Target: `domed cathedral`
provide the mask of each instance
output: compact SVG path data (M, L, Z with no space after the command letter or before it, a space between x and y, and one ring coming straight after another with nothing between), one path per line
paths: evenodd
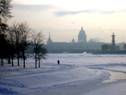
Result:
M77 43L74 39L70 42L56 42L51 39L51 36L49 32L49 38L48 38L46 47L49 53L65 53L63 52L67 53L65 52L72 53L81 53L86 51L90 51L99 50L101 49L101 45L104 43L94 42L89 42L87 41L87 37L85 32L82 26L81 29L79 32L78 36L78 40Z
M82 26L81 29L78 35L78 43L87 43L87 39L86 34Z

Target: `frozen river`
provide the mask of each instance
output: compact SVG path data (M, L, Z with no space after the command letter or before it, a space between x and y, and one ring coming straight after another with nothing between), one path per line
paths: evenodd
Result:
M110 54L112 55L108 54L101 55L87 54L48 54L47 57L47 59L43 62L48 63L52 63L56 64L57 60L60 60L61 62L61 64L70 64L80 66L85 66L97 69L103 70L107 70L111 75L109 80L107 80L107 82L111 81L126 79L126 55L114 55Z
M16 67L18 66L12 67L8 66L0 67L0 95L125 95L126 91L125 89L126 87L126 55L103 55L83 54L47 54L46 59L41 61L41 68L39 69L34 69L34 61L32 57L27 59L27 62L26 69L20 68L22 67ZM57 60L60 60L60 65L57 64ZM114 90L117 89L119 90Z
M115 63L117 64L124 63L125 65L126 61L126 55L100 55L86 54L48 54L47 56L47 60L46 58L45 62L50 63L57 63L55 62L59 59L61 62L61 63L65 64L69 64L82 65L87 65L102 64L114 64L112 63L116 64Z

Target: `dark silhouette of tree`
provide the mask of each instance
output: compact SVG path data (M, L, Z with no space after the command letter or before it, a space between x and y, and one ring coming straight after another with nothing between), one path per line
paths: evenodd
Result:
M16 43L15 45L16 41L15 38L15 34L12 27L9 27L9 32L7 33L7 37L9 44L8 48L9 47L8 53L10 53L8 55L11 62L10 62L12 65L13 67L14 65L13 61L16 53Z
M6 57L6 53L5 53L7 46L7 42L5 38L5 35L0 34L0 46L1 44L0 49L0 54L1 62L1 66L5 65L3 63L3 59Z
M19 24L13 24L13 26L11 28L14 33L15 44L16 52L18 66L20 66L20 62L19 59L22 58L23 60L23 66L25 69L25 59L26 61L25 50L27 49L28 43L27 44L28 33L30 30L27 24L23 23Z
M43 40L44 39L42 33L40 32L35 35L34 33L33 38L33 44L34 48L33 52L34 50L35 64L35 68L37 68L37 63L39 68L40 68L40 62L42 58L45 58L45 55L47 52L46 48L44 47Z
M23 64L24 69L25 67L26 53L25 55L28 45L28 34L30 31L30 29L26 23L23 23L19 25L19 28L22 35L20 35L21 37L20 41L21 40L20 46L20 50L22 54Z
M11 8L11 4L10 6L11 0L0 0L0 51L1 65L3 65L3 59L6 58L7 58L8 54L9 53L4 51L8 50L8 44L9 44L7 40L7 36L6 36L8 29L8 25L4 22L8 20L9 17L10 19L11 15L11 11L10 13Z
M8 26L6 24L2 23L1 18L0 20L0 46L1 44L0 49L0 54L1 62L1 66L3 66L3 60L6 56L6 53L5 52L7 48L7 44L6 35L6 31Z
M27 24L25 23L17 23L13 24L10 28L9 25L8 27L7 20L12 17L11 12L11 0L0 0L0 54L1 64L3 67L4 63L4 59L8 59L8 63L10 64L11 63L13 67L14 65L14 61L13 63L14 58L17 58L17 65L20 66L20 60L22 57L23 61L23 65L24 69L26 66L26 62L25 64L26 58L26 52L28 45L28 34L30 31L30 30ZM45 58L45 54L47 53L46 47L45 49L43 42L43 37L41 33L42 32L40 32L33 36L33 38L32 43L34 47L34 49L33 51L35 55L35 68L37 68L37 65L38 63L40 68L40 62L42 58Z
M12 30L14 34L15 44L14 42L15 46L15 49L17 60L18 67L20 65L19 62L20 55L19 52L20 52L19 47L19 41L20 37L19 39L20 36L19 31L20 31L18 27L18 24L13 24L12 28L11 26L11 32Z
M11 17L12 17L11 12L11 3L10 5L11 1L12 0L0 0L0 16L1 20L6 20Z

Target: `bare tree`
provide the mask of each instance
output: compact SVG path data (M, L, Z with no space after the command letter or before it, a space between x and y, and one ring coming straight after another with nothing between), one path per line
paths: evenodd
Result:
M17 61L18 67L20 65L19 60L19 55L20 57L19 52L20 52L19 48L19 44L20 42L19 41L20 37L19 39L20 35L19 33L20 33L19 27L18 29L19 25L17 24L13 24L12 28L11 26L11 31L13 31L14 35L13 33L15 41L14 45L15 43L16 53Z
M33 44L34 48L33 52L34 50L35 64L35 68L37 68L37 63L38 65L39 69L40 67L40 62L42 58L45 58L45 55L47 52L46 48L44 47L43 38L44 40L42 33L40 32L38 33L33 35Z
M10 13L11 7L11 3L10 5L11 1L12 0L0 0L0 42L1 48L0 46L0 51L1 65L3 65L3 58L7 57L8 53L7 55L7 51L6 53L5 50L8 49L8 42L6 38L6 34L8 25L5 23L5 19L7 22L7 19L11 17L11 11Z
M0 46L1 44L0 49L0 54L1 62L1 66L3 66L3 59L4 59L6 55L5 52L4 52L7 47L7 43L6 36L7 26L8 28L7 24L3 23L2 22L0 17Z
M26 56L25 52L28 46L28 33L30 32L30 28L29 27L26 23L22 23L22 25L21 23L19 27L20 29L21 34L22 32L21 38L20 49L22 54L23 62L23 66L25 69L25 64Z
M12 27L9 27L9 32L7 33L7 38L9 43L9 50L8 49L9 57L8 60L12 61L10 63L12 64L12 66L14 66L13 59L14 59L16 53L16 44L15 44L16 43L16 40L15 40L15 34ZM10 59L11 59L11 60Z
M13 33L14 31L14 35L15 39L14 37L15 41L15 45L16 49L17 61L19 67L20 63L19 59L22 57L23 59L23 66L25 69L25 62L26 56L25 55L25 51L27 48L27 44L28 46L27 41L28 33L30 30L27 24L26 23L23 23L19 24L13 24L12 29Z

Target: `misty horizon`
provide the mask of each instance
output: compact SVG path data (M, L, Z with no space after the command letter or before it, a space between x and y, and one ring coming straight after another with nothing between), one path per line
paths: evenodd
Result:
M42 31L45 37L45 40L49 39L48 38L49 33L51 33L51 37L53 41L60 42L70 42L74 38L77 42L77 35L82 25L87 35L88 41L91 39L96 39L102 42L111 42L111 36L113 32L116 34L116 41L117 43L121 42L125 42L126 38L126 32L125 34L126 28L125 29L126 22L126 18L125 20L126 12L126 7L124 6L125 2L124 0L118 1L120 0L115 1L111 0L111 1L106 0L108 1L101 0L103 1L97 0L93 1L91 0L87 1L89 0L82 1L82 0L72 2L71 0L67 1L61 1L55 0L51 1L47 0L40 1L42 0L35 1L37 0L28 1L24 0L13 0L12 4L13 8L12 11L12 15L15 16L11 19L10 23L17 21L22 22L26 21L34 31Z

